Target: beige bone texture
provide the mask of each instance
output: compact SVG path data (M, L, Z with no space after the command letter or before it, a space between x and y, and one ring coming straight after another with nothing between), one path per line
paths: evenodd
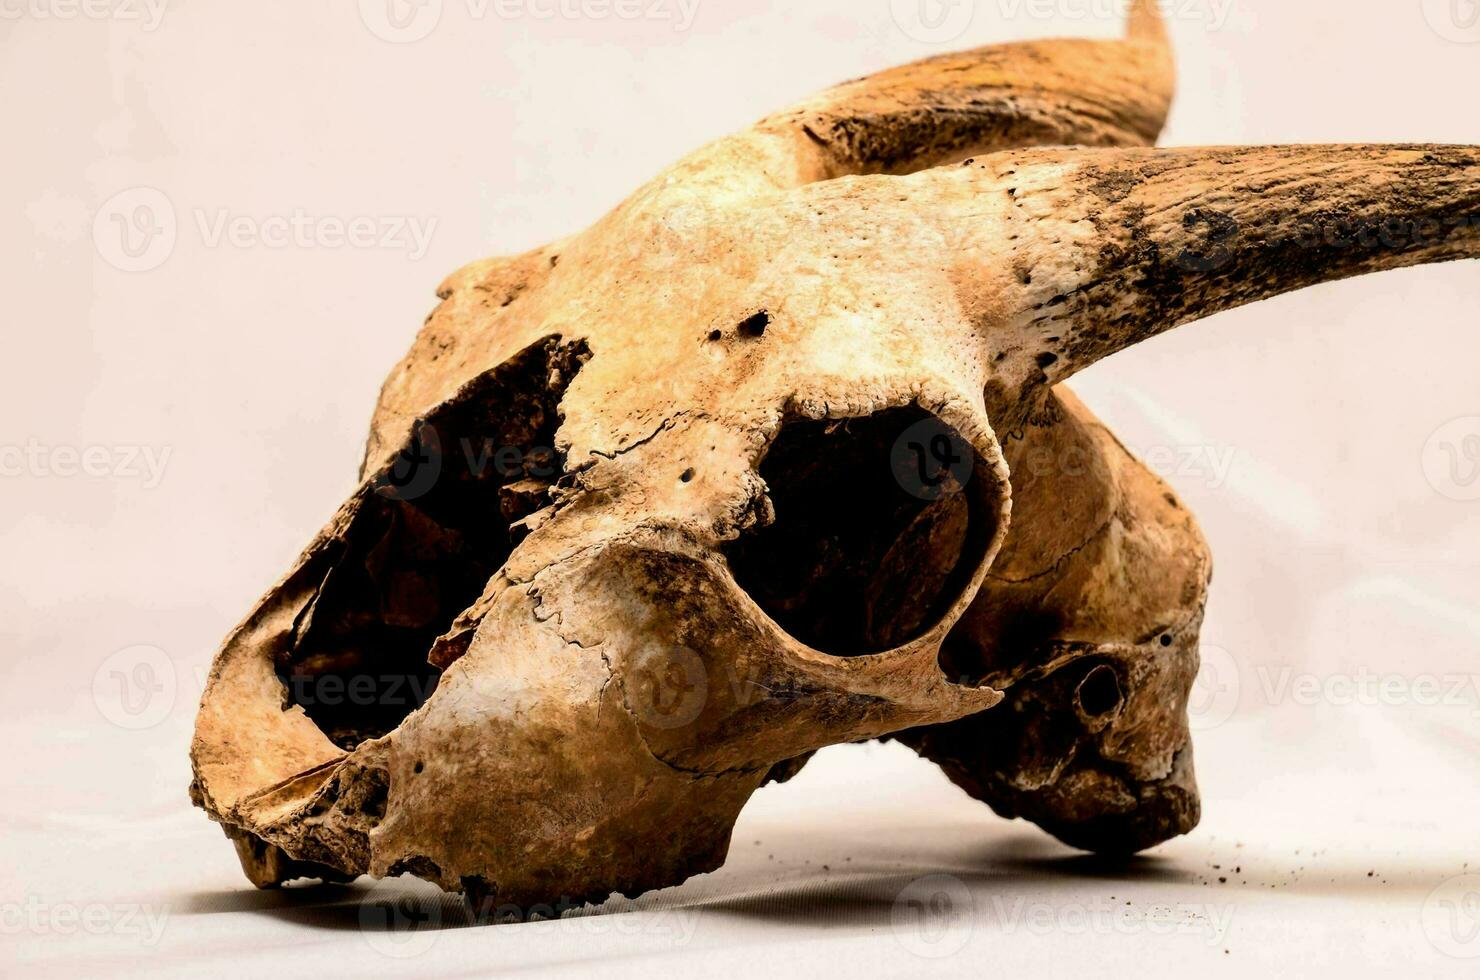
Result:
M1211 560L1195 522L1173 493L1118 443L1061 384L1097 359L1199 317L1317 283L1380 270L1480 255L1480 149L1434 146L1152 149L1171 101L1173 60L1154 2L1137 3L1125 40L1025 43L941 56L835 88L681 160L583 233L524 255L475 262L445 280L435 310L383 387L358 488L217 654L192 745L194 800L225 827L252 882L410 873L497 905L588 901L676 884L723 863L736 815L764 781L789 777L819 747L888 736L903 739L980 800L1090 851L1135 852L1193 828L1199 813L1186 714Z

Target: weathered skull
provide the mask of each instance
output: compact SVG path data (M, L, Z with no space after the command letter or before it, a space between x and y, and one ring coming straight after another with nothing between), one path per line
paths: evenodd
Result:
M822 746L898 734L980 799L1085 848L1129 852L1187 831L1199 817L1185 713L1211 562L1192 517L1059 383L1097 359L1195 318L1302 286L1365 272L1480 253L1480 150L1425 146L1166 150L1124 149L1154 142L1171 97L1171 59L1154 3L1139 3L1126 41L1030 43L945 56L845 85L696 153L657 178L585 233L520 257L479 262L451 276L411 352L387 380L374 421L360 488L223 646L203 700L193 750L196 801L226 827L253 882L407 872L504 903L597 898L674 884L722 863L739 809L767 778L785 778Z

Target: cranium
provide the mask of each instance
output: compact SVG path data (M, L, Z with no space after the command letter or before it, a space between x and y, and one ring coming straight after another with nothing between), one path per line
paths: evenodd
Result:
M1154 2L1140 2L1124 41L1027 43L942 56L844 85L702 149L663 173L584 233L518 257L478 261L445 280L437 307L383 387L358 489L223 645L202 702L193 748L195 800L226 828L252 881L408 873L504 903L594 899L674 884L723 863L733 823L750 794L827 745L896 735L1002 814L1027 818L1082 849L1133 852L1189 830L1199 817L1186 712L1211 561L1192 516L1061 384L1097 359L1210 313L1344 276L1480 254L1480 149L1435 146L1153 149L1172 95L1171 55Z

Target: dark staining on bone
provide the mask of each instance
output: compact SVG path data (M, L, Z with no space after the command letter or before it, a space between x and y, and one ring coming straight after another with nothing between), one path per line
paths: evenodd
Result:
M1090 166L1083 171L1094 205L1086 215L1101 235L1088 283L1068 295L1076 328L1066 355L1076 363L1087 363L1193 319L1321 283L1407 264L1413 253L1453 248L1456 238L1472 236L1479 225L1468 219L1480 203L1455 172L1474 165L1470 155L1426 158L1418 163L1393 165L1387 179L1376 181L1354 169L1350 180L1315 184L1304 153L1286 152L1289 168L1269 168L1263 159L1273 151L1251 147L1210 158L1191 153L1115 167ZM1211 161L1229 169L1218 194L1204 195L1212 204L1193 204L1181 210L1145 206L1161 192L1154 185L1185 180L1182 171ZM1335 166L1361 161L1347 149L1333 148L1329 160ZM1039 308L1039 323L1066 318Z
M964 592L996 534L999 519L994 474L955 431L927 411L912 405L854 419L791 419L785 422L759 467L775 512L775 522L749 531L725 548L736 581L779 625L797 639L825 653L842 656L866 655L893 649L916 638L935 624ZM931 471L931 452L966 453L958 465Z
M1004 607L999 610L989 642L977 636L963 623L948 635L939 654L939 667L947 679L957 685L973 687L988 684L995 687L1008 687L1017 676L1049 656L1048 649L1066 625L1062 612L1037 604L1024 607Z
M1002 81L1003 76L1029 74L1050 62L1041 52L1027 47L1007 55L978 50L966 55L945 55L934 67L937 79L950 79L949 84L900 81L910 90L908 96L894 97L884 94L858 98L846 85L837 90L838 100L834 107L798 114L794 123L840 167L866 173L910 173L932 163L947 164L988 146L1103 144L1115 127L1100 97L1041 89L1028 93ZM1156 117L1126 120L1142 138L1154 136L1160 127ZM1127 136L1117 133L1113 141L1123 141Z
M428 662L428 652L459 615L475 602L517 543L509 527L548 504L548 490L565 474L563 461L553 447L563 392L590 354L585 345L547 338L471 382L419 424L400 454L370 481L343 536L318 556L319 568L311 573L321 582L275 662L289 705L299 705L333 742L346 749L393 730L434 692L441 671Z
M917 169L920 159L946 161L969 150L978 143L994 115L1000 120L1011 107L999 102L995 105L980 103L965 109L943 105L928 105L870 114L862 118L833 114L813 116L804 123L804 131L838 163L851 168L863 168L869 172L902 173ZM931 93L922 93L922 101L932 102ZM950 97L942 93L937 100Z

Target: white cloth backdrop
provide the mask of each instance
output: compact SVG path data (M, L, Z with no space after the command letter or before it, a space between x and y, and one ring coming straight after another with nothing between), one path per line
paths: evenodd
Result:
M1118 870L1077 856L1023 824L1001 821L897 745L826 750L794 783L761 791L740 821L728 866L682 887L556 923L384 931L384 911L455 918L412 884L257 894L246 885L225 838L185 801L191 713L214 646L348 493L377 385L422 320L440 276L475 256L518 251L589 223L653 171L690 148L823 85L954 46L1059 34L1113 35L1112 0L941 3L940 44L909 17L913 0L645 2L636 21L599 2L431 3L392 23L378 2L29 1L0 4L0 214L0 364L0 657L0 974L282 976L518 973L545 976L1157 974L1475 975L1480 948L1480 752L1480 426L1479 265L1431 268L1323 287L1185 329L1093 368L1075 387L1130 445L1160 467L1201 517L1218 561L1195 724L1206 818L1196 832ZM1480 12L1471 0L1176 0L1174 21L1183 81L1167 144L1382 141L1480 142L1474 99L1480 68ZM162 196L176 216L174 236L122 254L113 217ZM391 242L336 247L325 220L408 218ZM300 217L306 238L278 242L272 219Z

